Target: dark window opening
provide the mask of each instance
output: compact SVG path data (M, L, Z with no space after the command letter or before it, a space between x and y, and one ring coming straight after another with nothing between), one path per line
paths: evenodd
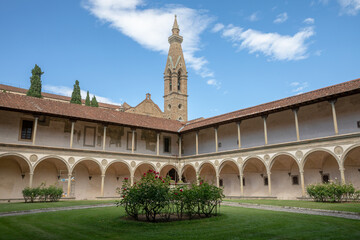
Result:
M181 72L179 72L178 75L178 91L182 90L181 89L181 84L180 80L181 76Z
M220 179L219 182L219 186L222 187L223 185L223 179Z
M164 152L169 153L171 152L171 147L170 149L171 145L171 138L169 137L164 137Z
M179 177L175 169L173 168L167 173L168 177L169 175L172 181L173 180L177 182L179 179Z
M295 185L299 185L299 180L297 175L293 176L292 177L292 184Z
M328 183L330 179L329 176L329 174L323 174L322 177L322 182L324 183Z
M245 186L245 178L243 176L243 186Z
M268 186L268 177L264 177L264 185L267 186Z
M33 121L25 120L23 120L22 125L21 135L21 139L26 139L31 140L32 136L33 128Z

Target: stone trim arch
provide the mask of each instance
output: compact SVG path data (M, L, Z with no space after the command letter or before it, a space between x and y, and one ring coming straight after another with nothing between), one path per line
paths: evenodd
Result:
M220 163L218 169L219 175L221 171L224 166L225 166L226 162L230 162L234 163L237 168L238 168L239 173L239 175L241 171L240 166L236 161L237 160L235 160L231 158L225 158L227 159L223 159Z
M197 174L196 167L191 163L187 163L180 169L181 175L182 176L184 172L184 170L187 166L192 167L196 174Z
M21 154L15 153L2 153L4 154L0 154L0 158L8 156L15 156L20 158L24 160L25 160L25 161L28 165L30 173L33 173L33 168L30 161L26 157Z
M296 157L290 153L284 152L280 152L278 153L277 153L270 159L269 164L269 170L270 172L272 168L276 158L283 155L287 156L293 159L296 163L300 171L302 168L301 164L297 161Z
M312 149L307 152L306 153L301 160L300 165L301 165L301 169L304 169L307 159L308 156L313 153L316 152L321 151L319 152L324 152L328 153L332 156L333 156L337 163L338 163L339 169L341 168L342 164L341 164L339 159L336 155L336 154L329 150L324 148L316 148Z
M216 174L217 177L218 173L218 169L212 162L208 161L206 161L202 162L199 166L198 171L195 173L200 174L201 171L204 165L208 163L212 166Z
M156 165L150 162L140 162L140 163L136 165L133 169L132 174L134 175L139 166L146 164L148 164L152 166L154 170L157 170L156 166L154 166Z
M247 164L250 159L257 159L261 161L264 165L267 172L269 172L269 167L267 163L260 157L255 155L256 156L250 156L244 159L241 169L241 171L242 175Z
M120 159L116 160L115 160L107 164L106 167L104 167L103 171L104 175L105 175L108 168L112 165L116 163L124 163L127 167L130 174L131 174L131 168L130 164L127 161Z
M179 169L176 165L176 164L171 163L167 163L165 164L159 168L159 174L160 174L163 168L167 166L173 166L173 167L176 171L179 176L180 176L179 173L180 173Z
M88 158L84 157L86 158L82 158L74 163L74 165L72 166L70 174L72 174L73 171L78 164L84 161L92 161L96 163L99 167L101 174L102 175L104 175L104 172L100 162L99 163L96 159L92 158Z
M71 173L72 172L71 168L68 163L65 159L59 156L55 155L50 155L43 157L36 162L33 167L33 173L38 165L39 164L44 161L48 159L52 159L51 158L60 160L61 161L66 165L68 172L69 174L71 169Z
M351 146L345 150L340 159L340 163L343 168L344 166L344 165L346 158L351 151L359 147L360 147L360 144L355 144Z

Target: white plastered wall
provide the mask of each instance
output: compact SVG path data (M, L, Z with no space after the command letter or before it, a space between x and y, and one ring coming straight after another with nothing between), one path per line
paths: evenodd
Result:
M214 128L208 128L199 131L199 154L204 153L208 153L215 152L215 132Z
M338 99L335 105L338 124L339 132L339 134L342 134L358 132L360 131L360 129L357 125L357 122L360 121L360 94L356 94L354 95L348 96L341 98Z
M265 144L264 131L264 126L263 119L260 117L255 117L257 118L253 118L245 120L241 122L241 144L242 148L252 147L257 146L261 146Z
M237 141L238 137L237 131L237 127L236 123L230 123L228 124L220 125L218 129L218 142L221 146L218 147L219 151L224 151L229 150L238 149Z
M291 110L287 110L281 112L270 114L267 119L268 144L273 144L287 142L296 141L297 137L296 136L295 119L294 114Z

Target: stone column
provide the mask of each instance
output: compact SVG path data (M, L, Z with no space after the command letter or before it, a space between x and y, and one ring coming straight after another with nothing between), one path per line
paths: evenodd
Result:
M197 171L196 176L196 181L198 186L200 183L200 179L199 181L200 175Z
M179 157L183 156L182 155L182 138L180 134L178 139L179 143L178 145L179 149Z
M157 133L157 140L156 151L158 157L160 154L160 133Z
M338 128L337 119L335 106L336 100L332 100L331 102L330 100L332 110L332 114L333 118L334 129L335 135L338 135Z
M32 145L35 145L37 131L38 121L38 117L35 117L34 128L33 138Z
M341 178L341 183L343 184L347 183L345 181L345 173L344 172L345 170L342 166L340 169L339 167Z
M220 178L219 174L216 174L216 186L219 187L220 187Z
M262 119L263 117L264 127L264 135L265 145L269 144L268 143L267 132L267 126L266 119L267 121L267 116L263 116Z
M71 129L70 144L70 148L72 148L73 144L73 139L74 131L74 127L75 121L72 121L71 124Z
M273 195L272 194L271 185L271 172L269 172L271 171L267 172L268 182L268 186L269 196Z
M199 146L198 142L199 136L199 131L196 131L196 155L198 155L199 151L198 152Z
M68 199L69 198L71 193L71 182L72 174L68 174L68 179L67 194Z
M238 148L241 149L241 137L240 126L241 122L237 122L237 126L238 140Z
M218 127L214 127L215 135L215 152L218 152Z
M105 175L101 175L101 193L100 194L102 198L104 195L104 185Z
M106 143L106 136L107 126L104 126L104 131L103 136L104 134L103 139L103 151L105 151Z
M305 197L306 193L305 190L304 175L304 171L302 170L300 170L300 175L301 185L302 193L302 197Z
M298 108L292 110L294 114L295 121L295 125L296 131L297 141L301 140L300 139L299 129L298 118L298 113L297 115L298 111Z
M136 130L135 129L131 129L132 131L132 154L134 154L135 148L135 132Z
M130 183L132 187L134 184L134 173L132 170L130 173Z
M29 174L29 187L32 188L33 182L33 174L31 171Z
M240 172L240 180L239 178L240 182L240 196L244 196L243 181L243 173Z

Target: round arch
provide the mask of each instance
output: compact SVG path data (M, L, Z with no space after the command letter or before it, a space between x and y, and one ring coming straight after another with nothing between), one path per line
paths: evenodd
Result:
M75 168L78 164L83 162L88 161L96 163L96 164L99 168L102 175L104 173L103 169L100 163L100 161L99 163L96 159L92 158L82 158L80 159L74 163L74 164L71 169L71 174Z
M349 153L353 150L360 147L360 144L356 144L351 146L347 149L346 149L342 155L340 160L341 164L344 164L344 162Z
M118 163L122 163L126 165L129 172L131 172L131 167L125 160L121 160L117 159L119 160L115 160L107 164L105 168L104 169L104 174L106 174L107 169L112 165Z
M214 164L213 164L209 161L204 161L204 162L200 164L198 172L198 174L202 181L205 181L211 184L216 185L216 178L218 174L217 169Z
M352 183L356 189L359 189L360 187L360 144L356 144L358 145L354 145L350 148L344 153L342 161L342 165L344 170L345 179L346 183Z
M316 152L325 152L332 156L335 159L339 166L340 168L340 165L338 157L331 151L327 149L323 148L317 148L313 149L307 152L303 157L301 162L301 166L304 168L305 165L307 160L308 160L308 156Z
M219 187L223 187L223 191L226 197L227 196L240 196L241 192L240 191L240 170L239 166L235 160L231 159L224 159L221 163L219 167Z
M249 161L249 160L254 159L256 159L260 161L264 164L266 171L268 171L268 165L266 163L261 157L257 156L251 156L247 157L246 159L244 159L241 170L243 172L245 168Z
M244 160L244 164L242 166L243 186L244 196L268 196L268 177L267 175L268 171L268 167L264 160L257 156L250 156Z
M110 163L104 168L104 183L103 196L108 197L116 197L120 196L118 190L122 188L123 181L125 178L130 179L131 177L131 169L129 165L126 161L120 160L115 160Z
M234 164L238 169L239 171L239 175L240 173L240 169L239 165L235 160L231 158L226 158L228 159L223 159L220 163L220 164L218 169L219 175L222 169L226 164L230 162Z
M183 174L185 170L187 170L190 166L194 171L196 174L196 168L193 164L189 163L185 164L181 169L181 176Z
M157 170L156 166L153 163L149 162L141 162L135 167L133 171L134 181L137 179L140 179L142 177L143 173L147 172L150 168L151 169L155 171Z
M217 169L216 167L212 162L208 161L205 161L203 162L199 165L198 172L199 175L203 169L204 165L209 165L214 169L215 173L217 173Z
M159 169L159 173L160 175L165 177L167 173L173 169L174 169L176 174L174 175L176 176L170 176L174 179L172 180L178 181L180 177L179 173L180 173L177 166L175 164L169 163L164 165ZM165 171L165 173L162 172Z
M290 153L284 152L280 152L276 154L270 159L269 165L269 169L271 172L272 167L276 160L276 158L283 156L288 156L288 157L293 159L297 165L300 170L301 168L301 166L299 162L297 161L295 156Z
M34 172L37 166L42 162L49 159L57 159L64 163L65 164L68 171L69 173L71 168L67 161L63 158L59 156L55 155L47 155L49 156L45 156L40 159L34 164L33 168L33 172Z
M30 173L32 173L31 163L27 158L20 154L14 153L5 153L0 155L0 194L1 198L5 199L22 198L22 191L24 188L29 186L30 178Z

